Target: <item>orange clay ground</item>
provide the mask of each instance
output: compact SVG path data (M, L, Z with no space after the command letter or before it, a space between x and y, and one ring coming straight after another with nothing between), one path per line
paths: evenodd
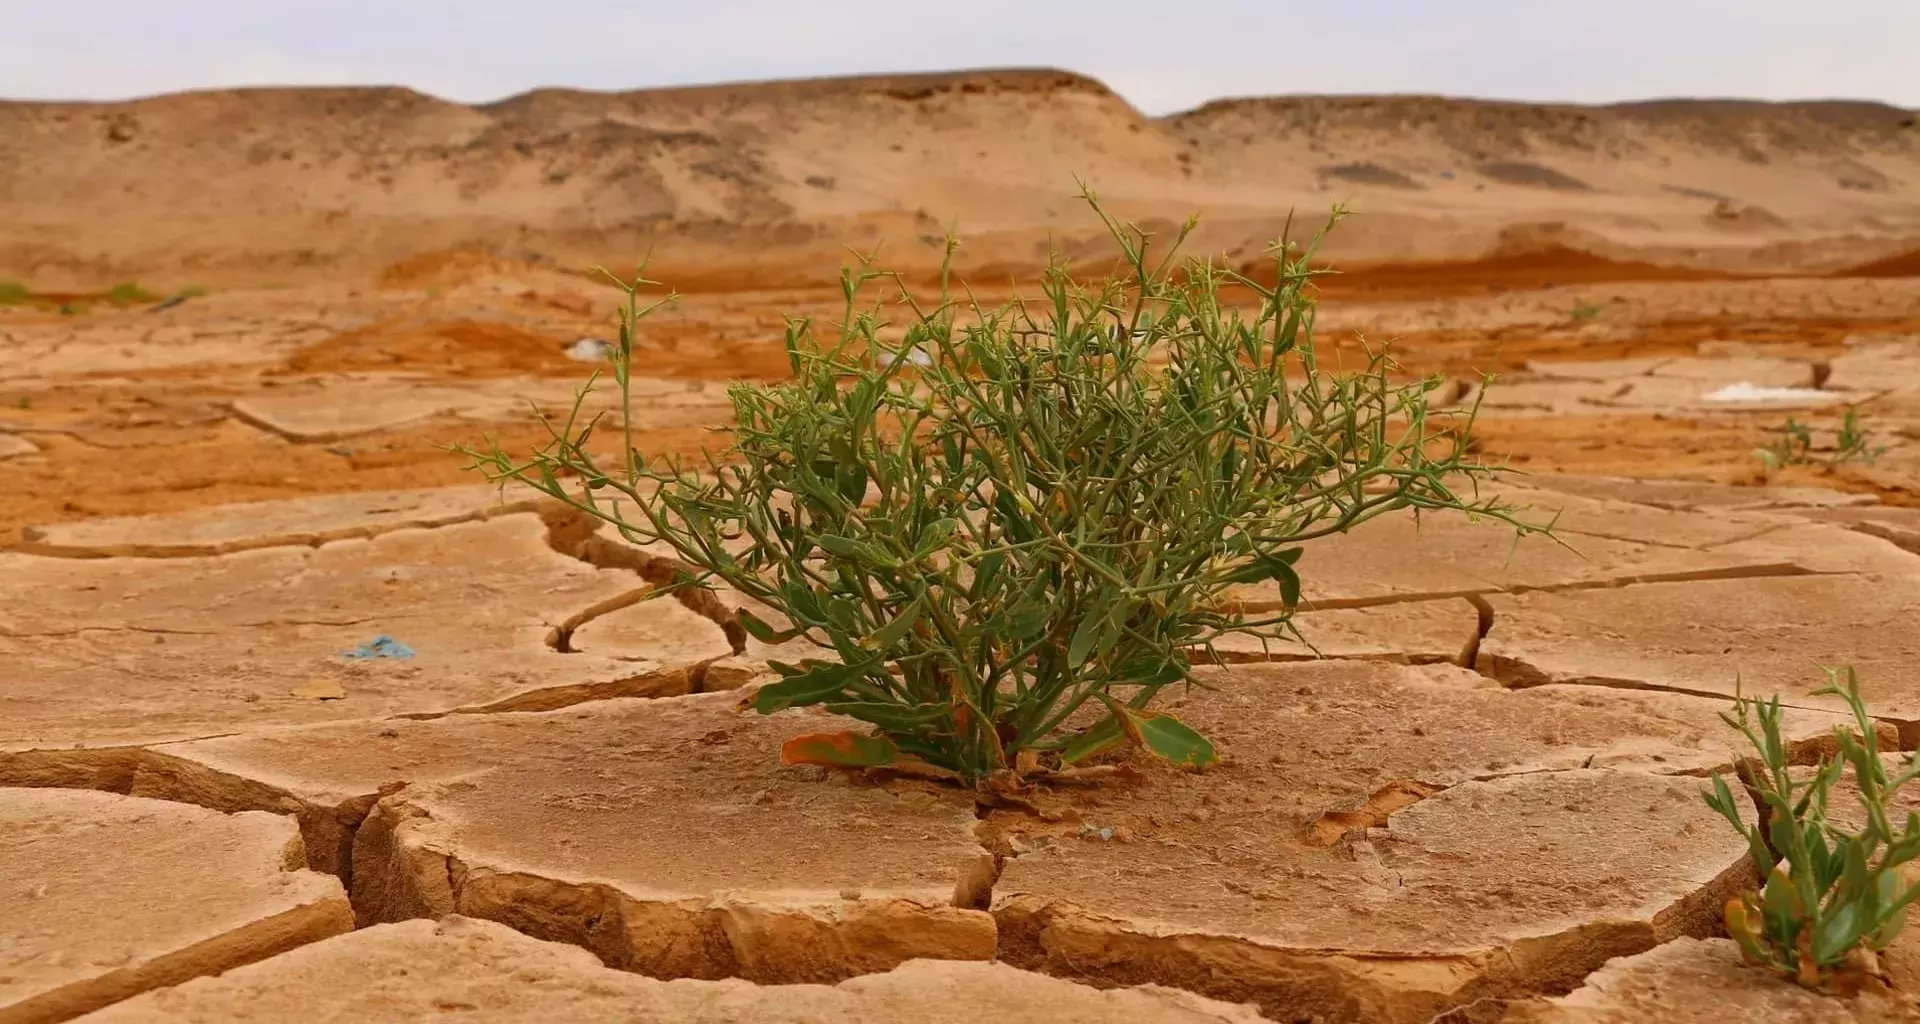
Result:
M100 298L112 278L21 227L6 239L40 295L0 308L0 1022L388 1021L907 1022L1600 1022L1915 1020L1920 932L1887 955L1891 989L1845 1000L1807 992L1743 966L1723 935L1720 908L1752 880L1744 843L1699 798L1742 751L1719 717L1735 693L1781 693L1795 751L1812 759L1843 720L1820 665L1856 666L1887 745L1920 747L1920 268L1898 258L1898 231L1841 246L1830 231L1790 267L1791 238L1768 254L1669 259L1684 243L1539 243L1448 252L1432 224L1402 259L1374 235L1372 258L1321 280L1320 345L1387 344L1407 370L1446 378L1442 400L1480 403L1479 453L1518 471L1495 488L1543 519L1558 514L1559 543L1433 515L1385 519L1311 545L1298 623L1311 647L1226 648L1209 690L1164 697L1219 746L1223 763L1200 773L1139 760L1137 779L1040 791L1024 809L985 805L950 787L780 766L786 738L832 726L807 712L766 717L734 710L788 653L741 641L724 608L689 598L646 601L658 558L520 494L495 492L443 447L496 437L511 450L543 436L532 409L557 412L592 366L566 350L582 338L608 339L619 293L584 276L463 244L362 267L333 252L161 308ZM784 315L834 316L838 297L824 280L753 290L758 278L720 243L661 261L655 276L694 287L640 330L634 428L653 454L724 444L727 380L778 378ZM1771 470L1755 454L1789 418L1810 425L1813 463ZM1835 428L1855 408L1879 457L1834 465ZM972 268L968 277L988 300L1012 294L999 282L1029 270L1037 226L1022 225L1025 265ZM1864 193L1886 225L1910 224L1898 188ZM410 659L343 655L383 634L412 647ZM1214 111L1210 130L1231 136L1247 111ZM1555 163L1614 188L1626 172ZM1784 398L1725 400L1742 387L1795 389ZM1278 594L1249 587L1241 602L1261 608Z

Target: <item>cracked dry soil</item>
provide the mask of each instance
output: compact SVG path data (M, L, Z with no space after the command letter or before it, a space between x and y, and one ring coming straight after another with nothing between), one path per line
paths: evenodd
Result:
M1920 570L1904 424L1920 424L1920 336L1886 334L1755 351L1657 349L1658 358L1568 361L1577 338L1542 326L1512 403L1487 408L1486 442L1538 472L1499 487L1558 523L1560 544L1446 516L1382 520L1308 547L1302 645L1224 644L1206 690L1164 698L1220 746L1223 763L1198 774L1138 761L1130 778L1040 791L1018 809L910 778L857 778L777 765L783 739L836 724L817 713L738 714L736 702L786 651L749 641L720 596L652 593L676 578L673 562L520 495L475 486L436 445L498 432L509 445L538 436L527 408L564 408L574 367L539 346L587 327L540 293L579 284L497 265L526 280L430 298L391 291L216 295L133 325L134 312L59 322L22 313L1 323L0 382L23 395L0 428L0 653L0 1022L298 1020L322 1006L330 1019L741 1021L1326 1022L1914 1020L1904 995L1868 1005L1811 997L1745 970L1719 935L1719 904L1751 878L1741 843L1698 799L1704 780L1741 753L1719 717L1737 681L1783 693L1796 758L1814 760L1843 719L1815 689L1820 661L1858 664L1888 747L1919 744ZM1699 395L1740 375L1822 386L1871 406L1894 448L1873 470L1791 471L1767 487L1742 478L1758 425L1783 414L1703 408ZM701 317L738 336L771 298L704 296L635 412L649 451L695 449L725 414L720 361L695 366ZM1668 315L1727 293L1677 281L1628 296ZM137 329L107 374L49 357ZM1410 369L1458 369L1458 331L1402 350ZM1463 298L1455 312L1513 331L1519 303ZM382 633L413 648L411 660L342 657ZM1348 304L1357 321L1421 315L1412 301ZM1679 433L1697 450L1654 464L1643 451ZM1250 610L1278 599L1256 586L1236 596Z

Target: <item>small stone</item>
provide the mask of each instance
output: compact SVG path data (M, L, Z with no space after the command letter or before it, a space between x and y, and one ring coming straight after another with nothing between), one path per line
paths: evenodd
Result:
M295 697L319 700L339 700L346 698L346 692L338 681L326 679L316 679L292 688L290 692Z

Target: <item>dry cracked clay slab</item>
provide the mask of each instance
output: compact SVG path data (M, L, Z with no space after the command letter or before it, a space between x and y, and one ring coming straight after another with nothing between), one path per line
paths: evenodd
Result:
M450 414L486 402L484 397L460 389L425 386L414 383L375 381L352 381L331 386L317 393L269 393L234 399L231 408L237 419L300 444L330 442L395 429Z
M305 869L301 840L292 820L259 812L230 815L182 804L80 790L0 789L0 1023L25 1024L62 1021L145 991L236 967L351 929L354 918L338 879Z
M1651 536L1634 539L1625 534L1634 517L1603 505L1586 510L1588 520L1623 535L1569 534L1559 539L1536 535L1517 538L1513 527L1494 520L1471 521L1463 515L1439 513L1380 517L1347 532L1307 542L1299 563L1305 606L1318 609L1484 594L1504 591L1614 586L1645 581L1804 573L1792 560L1777 555L1674 546L1664 535L1673 532L1664 525L1644 524ZM1234 588L1235 598L1249 611L1281 607L1281 593L1274 583ZM1550 511L1524 517L1542 525L1552 519ZM1644 519L1673 515L1649 510Z
M6 433L0 433L0 460L27 455L36 454L40 451L39 447L26 438Z
M1523 988L1709 926L1724 890L1741 878L1742 842L1700 802L1697 773L1730 764L1735 750L1710 699L1568 686L1509 691L1458 667L1326 661L1210 670L1208 699L1168 705L1218 742L1226 763L1198 775L1146 766L1146 780L1036 796L1059 820L996 811L988 827L1016 853L996 885L970 794L905 779L868 784L777 764L785 738L849 723L816 713L739 714L729 694L604 702L559 711L331 725L170 745L144 755L131 788L219 805L256 800L300 816L316 848L332 842L366 921L463 913L590 948L609 964L663 977L741 976L760 981L832 980L917 958L988 959L1012 949L1024 965L1186 987L1227 961L1260 963L1244 989L1209 994L1348 1020L1410 1020L1486 992ZM1817 743L1840 718L1800 711L1787 724L1797 743ZM1116 826L1107 840L1084 838L1081 827ZM978 909L992 884L994 917Z
M1670 583L1565 593L1539 593L1492 596L1493 624L1477 655L1479 669L1513 686L1551 682L1648 688L1716 695L1729 702L1737 691L1759 696L1779 694L1791 705L1839 709L1845 706L1837 697L1812 695L1828 682L1822 667L1855 666L1865 699L1877 717L1902 723L1903 735L1920 723L1920 689L1910 669L1920 658L1920 581L1866 575L1839 575Z
M1920 1011L1896 1005L1891 998L1841 999L1811 991L1743 963L1732 940L1682 938L1637 955L1611 960L1568 996L1517 1005L1503 1019L1503 1024L1890 1024L1920 1020Z
M1437 601L1416 601L1358 608L1340 608L1296 613L1291 622L1301 639L1266 638L1230 633L1213 642L1213 656L1223 663L1312 660L1318 658L1366 659L1418 664L1445 662L1466 665L1479 638L1480 611L1466 599L1450 599ZM1190 652L1195 663L1206 663L1209 657L1203 647Z
M386 1024L397 1021L485 1021L502 1024L943 1024L968 1018L1002 1024L1258 1024L1263 1019L1250 1009L1158 987L1099 990L989 962L914 960L885 973L860 976L833 986L813 984L765 986L745 981L662 981L608 969L581 949L537 940L491 922L458 917L380 925L310 945L262 963L139 997L82 1019L89 1024L220 1024L242 1018L275 1021L321 1018L333 1024Z
M1010 853L993 891L1002 960L1067 977L1171 985L1234 1001L1252 1001L1275 1019L1418 1022L1477 999L1570 984L1611 957L1716 928L1720 904L1749 878L1741 839L1702 802L1700 778L1657 773L1726 767L1737 750L1713 700L1568 687L1506 693L1463 671L1358 662L1236 668L1208 679L1218 689L1175 710L1221 748L1223 763L1201 774L1144 764L1145 785L1072 792L1058 798L1059 823L998 811L987 820ZM1816 742L1841 719L1814 713L1789 726L1805 742Z
M498 920L537 936L585 945L609 964L663 977L743 977L763 981L821 981L890 968L913 957L992 959L994 923L982 909L994 859L974 838L975 806L971 794L917 782L858 786L815 769L780 767L780 746L791 736L846 726L847 720L800 711L769 717L737 712L732 694L705 694L667 700L610 700L548 713L472 715L317 727L173 745L149 755L132 787L224 806L257 801L300 816L314 849L349 871L362 923L455 913Z
M579 389L575 383L527 379L496 380L463 387L430 386L412 378L371 375L246 396L230 403L235 418L296 443L323 443L385 432L451 416L482 421L526 417L539 408L564 417L572 408ZM651 428L706 425L724 419L730 408L724 389L702 382L635 378L632 384L634 426ZM616 390L602 385L582 398L583 415L617 412L621 407Z
M1802 486L1738 486L1701 481L1679 480L1646 480L1627 478L1548 474L1528 475L1521 479L1529 487L1598 499L1616 500L1679 511L1761 511L1790 513L1794 510L1874 505L1876 500L1873 495Z
M684 693L694 687L701 661L732 652L719 626L670 600L646 602L657 629L624 631L591 653L562 653L564 636L596 615L633 604L646 594L647 583L626 570L602 570L551 550L539 516L515 514L427 530L410 529L312 547L267 547L215 557L71 559L0 553L0 654L14 670L0 697L0 751L159 742L290 724L462 710L552 708L595 697ZM412 658L350 657L381 634L410 646Z
M1565 493L1529 486L1531 477L1480 485L1483 496L1513 508L1523 521L1549 526L1576 552L1590 538L1610 539L1636 544L1695 549L1713 547L1747 539L1784 526L1797 525L1795 517L1752 511L1722 511L1711 514L1657 507L1626 500Z
M533 509L535 500L520 496L505 501L498 488L485 486L333 494L297 499L221 505L170 514L88 519L26 529L20 550L32 554L93 558L122 556L145 557L211 556L254 548L289 545L314 545L352 538L366 538L400 529L437 527Z

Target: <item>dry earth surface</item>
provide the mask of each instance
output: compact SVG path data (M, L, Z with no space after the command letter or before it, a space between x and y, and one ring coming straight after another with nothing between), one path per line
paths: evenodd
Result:
M26 283L0 311L0 1023L269 1020L949 1021L1825 1021L1915 1019L1910 993L1843 1002L1757 976L1718 938L1721 901L1750 880L1742 842L1700 802L1703 780L1740 754L1720 715L1737 689L1783 694L1795 750L1814 759L1842 720L1819 666L1856 664L1889 746L1920 744L1920 139L1912 112L1866 105L1686 103L1571 109L1414 98L1237 100L1152 120L1082 77L1018 72L601 95L547 91L473 109L395 90L217 92L106 105L0 104L0 279ZM1108 256L1065 194L1076 171L1142 219L1208 212L1199 248L1250 260L1288 214L1351 197L1359 210L1327 250L1353 272L1323 279L1322 343L1341 354L1385 340L1409 372L1442 375L1442 401L1481 404L1480 450L1519 469L1494 488L1556 522L1560 543L1446 516L1382 520L1308 547L1302 646L1226 645L1206 691L1167 701L1220 744L1224 762L1199 774L1141 762L1135 780L1039 792L1017 809L916 780L851 778L777 764L786 737L832 724L819 714L741 715L734 706L776 653L744 639L720 606L653 594L670 567L525 495L483 488L443 446L491 436L524 451L591 366L566 354L579 339L607 339L618 293L574 269L656 250L654 274L691 292L638 333L632 429L649 453L689 453L724 442L727 379L783 375L783 315L837 316L838 245L878 241L909 276L930 272L940 225L959 218L965 278L992 300L1054 248L1090 268ZM1768 471L1754 454L1790 416L1810 425L1814 463ZM1830 466L1844 409L1857 409L1879 457ZM384 635L412 658L356 657ZM1277 592L1246 587L1243 606L1272 607Z

